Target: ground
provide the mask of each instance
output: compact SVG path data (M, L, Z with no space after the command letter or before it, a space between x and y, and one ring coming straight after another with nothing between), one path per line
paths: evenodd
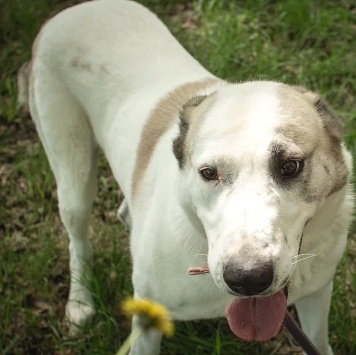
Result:
M89 285L93 292L98 312L92 324L76 339L69 338L61 322L69 285L67 237L58 215L55 183L30 116L23 110L17 109L16 74L22 63L30 59L32 42L42 23L56 12L81 1L39 0L0 1L0 233L0 353L6 354L109 354L116 351L129 332L130 322L121 315L119 304L122 299L132 294L127 234L117 220L116 212L121 196L104 159L100 160L99 192L95 202L91 235L95 248L93 275ZM355 62L356 8L353 0L287 0L283 1L251 0L237 3L225 0L169 1L147 0L141 1L157 13L192 54L217 76L233 81L267 79L302 85L321 93L344 119L346 144L356 157L356 75ZM225 320L178 323L175 338L163 342L163 354L297 354L301 351L284 332L275 339L263 344L237 342L229 330ZM337 272L330 318L330 339L337 355L356 354L356 225L352 225L347 250Z

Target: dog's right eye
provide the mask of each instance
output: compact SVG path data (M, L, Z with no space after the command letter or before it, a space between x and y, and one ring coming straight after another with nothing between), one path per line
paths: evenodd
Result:
M213 180L217 180L218 176L217 170L215 168L209 167L204 167L200 169L199 168L199 172L203 179L207 181Z

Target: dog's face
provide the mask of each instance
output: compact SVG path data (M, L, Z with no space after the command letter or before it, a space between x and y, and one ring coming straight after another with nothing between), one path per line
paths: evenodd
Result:
M269 82L253 82L227 86L207 97L196 97L185 106L181 115L180 134L174 142L174 152L178 160L183 175L182 200L193 208L204 227L209 248L208 259L210 271L215 282L220 288L232 294L248 296L274 293L285 286L294 270L296 258L299 252L305 226L329 195L341 189L347 182L348 172L343 159L341 138L342 124L338 118L317 95L300 88Z

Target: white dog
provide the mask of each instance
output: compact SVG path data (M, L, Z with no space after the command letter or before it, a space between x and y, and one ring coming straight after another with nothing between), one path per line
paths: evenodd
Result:
M342 122L318 95L304 89L279 83L262 81L234 84L218 79L206 70L186 52L157 17L141 5L129 1L104 0L85 3L61 12L43 27L34 43L29 86L30 110L57 181L60 213L70 238L71 286L65 317L75 325L81 325L94 314L92 296L81 280L85 277L87 261L91 259L92 249L87 237L89 220L96 189L96 154L100 146L126 199L120 210L122 217L131 224L131 243L135 297L148 297L166 305L176 320L190 320L226 316L233 332L242 339L268 340L278 332L286 312L286 305L295 303L303 329L323 355L333 354L328 342L328 316L335 270L344 250L353 206L350 183L352 161L342 142ZM153 330L139 339L131 354L159 354L161 334ZM200 265L208 267L211 275L195 277L187 275L188 268ZM138 320L133 318L133 327L137 327ZM290 291L287 300L284 290Z

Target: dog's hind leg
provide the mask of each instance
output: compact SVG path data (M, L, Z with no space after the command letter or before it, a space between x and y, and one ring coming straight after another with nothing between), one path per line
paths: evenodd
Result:
M69 324L70 331L73 335L78 328L93 316L94 312L93 300L87 285L92 255L92 247L88 237L88 230L93 201L97 190L96 165L96 144L91 127L86 114L76 99L55 75L48 71L44 65L38 64L33 70L33 78L30 83L30 110L47 155L57 183L60 215L69 236L70 268L71 280L69 297L65 317Z

